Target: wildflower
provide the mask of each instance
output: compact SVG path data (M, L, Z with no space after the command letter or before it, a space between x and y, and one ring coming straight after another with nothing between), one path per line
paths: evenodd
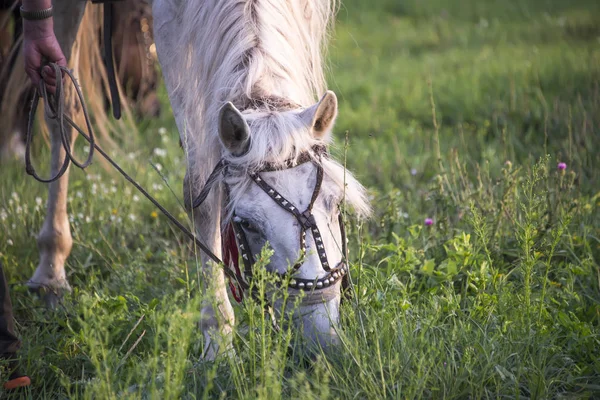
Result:
M155 166L155 168L158 170L156 171L161 171L162 169L162 165L160 163L156 163Z
M417 169L413 168L410 170L410 174L413 176L416 176L417 174Z
M22 210L22 207L21 206L17 206L16 211L17 214L21 214Z
M429 218L426 218L424 222L426 226L430 226L433 225L433 219Z
M129 153L128 153L127 157L131 160L135 159L135 153L131 152Z
M76 197L81 198L83 198L83 193L81 191L77 191L76 193Z
M154 183L152 185L152 189L155 191L160 191L162 190L162 186L158 184Z
M132 198L134 202L138 202L139 200L139 196L135 195L134 194Z
M117 192L117 188L115 186L111 186L110 190L112 193L116 193Z
M158 213L156 211L152 211L150 215L152 218L156 218L158 217Z
M131 221L135 221L136 220L136 216L133 214L129 214L128 217Z
M12 240L10 239L8 239L7 242L8 245L11 246L14 244Z
M20 200L19 199L19 197L17 193L16 192L12 192L11 195L12 198L16 201Z
M85 222L88 223L90 223L92 221L90 217L88 216L85 217Z
M115 215L117 214L118 210L115 208L112 209L112 214Z
M166 128L162 127L161 127L158 129L158 133L161 135L163 135L167 133L167 132Z
M83 150L85 153L89 153L90 151L90 146L85 146L84 145Z
M154 148L153 152L154 154L155 155L159 157L165 157L167 153L168 152L164 149L158 148Z
M3 210L0 210L0 219L3 221L7 219L8 215L5 209L1 209Z
M78 212L77 217L79 220L83 220L84 219L84 215L81 213L79 213Z
M36 196L35 201L38 206L41 206L42 204L42 199L41 197L37 197Z
M562 162L559 162L557 166L557 169L561 171L562 171L566 170L567 166L566 163Z
M512 166L512 162L510 160L506 160L504 164L505 164L506 167L510 168Z

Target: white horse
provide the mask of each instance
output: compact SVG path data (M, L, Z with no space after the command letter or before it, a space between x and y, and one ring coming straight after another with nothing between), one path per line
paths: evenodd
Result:
M295 321L306 337L326 347L338 340L334 329L339 317L340 283L327 266L340 266L344 258L337 206L345 200L362 216L370 212L363 188L340 164L314 150L329 143L337 111L337 100L332 91L325 92L322 52L335 10L331 0L155 0L153 6L156 47L187 162L183 194L198 236L216 255L221 256L222 229L233 218L251 256L257 254L267 241L275 252L267 269L281 273L294 266L297 280L326 282L318 291L307 291ZM49 217L39 237L41 259L31 285L43 284L58 289L68 288L63 267L71 247L65 201L67 181L64 177L50 188ZM205 338L204 358L213 359L222 345L229 346L234 317L222 271L202 253L202 264L205 290L214 295L203 305L200 324ZM56 16L67 21L56 21L57 36L68 58L79 20L86 4L77 0L57 2ZM202 205L194 210L191 205L217 163L223 159L229 164L227 171ZM301 217L285 209L285 203L302 211L308 208L314 223L303 227ZM60 167L60 142L53 139L53 171ZM300 239L306 228L304 255ZM270 194L270 187L283 201ZM322 179L319 191L314 186ZM299 283L291 291L297 294ZM302 263L293 265L302 256Z

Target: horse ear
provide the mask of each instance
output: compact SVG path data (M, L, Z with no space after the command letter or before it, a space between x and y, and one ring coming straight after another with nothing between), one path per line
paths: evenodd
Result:
M248 149L250 142L250 130L248 125L239 110L230 102L227 102L221 109L219 117L219 136L224 146L234 155L238 156L244 154Z
M311 132L315 138L320 139L324 138L329 133L333 127L334 122L337 115L337 109L338 107L336 94L328 90L318 103L308 108L301 113L301 116L311 128Z

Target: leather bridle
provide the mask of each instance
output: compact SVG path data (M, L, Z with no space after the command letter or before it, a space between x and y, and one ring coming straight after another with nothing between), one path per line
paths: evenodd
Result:
M324 172L321 164L315 161L308 151L300 155L295 163L289 161L279 165L268 164L260 170L248 174L250 179L260 188L279 206L292 215L298 222L300 227L299 242L300 254L304 254L306 250L306 233L310 230L321 265L326 272L325 276L311 279L292 277L301 267L303 262L298 262L287 271L282 273L276 271L272 272L278 276L278 285L287 280L287 288L303 291L316 291L333 286L349 272L346 264L347 250L346 238L342 214L338 214L341 237L341 245L343 256L341 261L332 267L327 256L321 233L312 211L315 202L321 190ZM279 171L298 166L307 162L313 162L317 170L316 183L308 206L303 212L293 203L288 200L262 178L261 173L275 171ZM229 276L233 274L241 292L250 287L255 261L240 218L233 213L233 217L230 223L235 235L235 240L244 265L243 275L238 268L234 268L230 265L224 265L230 272ZM219 173L226 177L230 166L225 160L221 160L211 174L200 194L193 203L194 208L198 207L206 198ZM318 157L328 156L325 146L313 146L312 151ZM225 184L226 193L229 193L229 187Z

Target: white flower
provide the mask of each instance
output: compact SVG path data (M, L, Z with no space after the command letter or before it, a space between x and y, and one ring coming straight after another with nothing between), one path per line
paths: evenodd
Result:
M78 213L77 216L78 219L82 220L84 219L84 215L82 213Z
M13 199L9 199L9 206L12 206L14 203Z
M167 132L166 128L162 127L161 127L158 129L158 133L161 135L163 135L167 133Z
M135 153L131 152L129 153L128 153L127 157L131 160L135 159Z
M162 169L162 165L160 163L156 163L155 166L155 168L158 170L156 171L161 171Z
M7 242L8 245L11 246L14 244L12 240L10 239L8 239Z
M138 202L139 200L139 196L135 195L133 195L133 200L134 202Z
M117 192L117 188L115 186L111 186L110 190L112 193L116 193Z
M413 176L417 175L417 169L413 168L410 170L411 175Z
M20 200L19 199L19 195L15 192L12 192L11 195L12 198L16 201Z
M7 219L8 215L5 209L4 208L0 210L0 219L3 221Z
M17 206L16 211L17 214L21 214L22 210L22 207L21 206Z
M79 198L83 198L83 193L81 191L77 191L76 194L77 197Z
M152 189L156 191L160 191L162 190L162 186L155 183L152 184Z
M96 183L93 183L91 187L91 193L95 195L97 193L97 189L98 187Z
M41 197L37 197L36 196L35 201L38 206L41 206L42 204L42 199Z
M167 151L164 149L158 148L154 148L153 152L154 154L155 155L159 157L165 157L167 155Z
M88 216L85 217L85 222L88 223L90 223L91 222L91 218Z
M116 220L116 216L115 215L111 215L110 217L110 221L115 221Z
M163 144L164 143L168 143L169 141L169 140L168 136L162 136L161 140Z
M89 153L90 151L90 146L85 146L84 145L83 150L85 153Z
M136 216L133 214L129 214L128 216L131 221L135 221L136 220Z

